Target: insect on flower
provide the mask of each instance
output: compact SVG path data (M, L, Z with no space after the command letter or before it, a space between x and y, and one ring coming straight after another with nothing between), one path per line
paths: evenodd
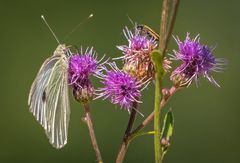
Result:
M157 43L153 38L149 38L148 34L141 33L141 31L137 28L136 24L133 31L129 30L126 26L123 32L128 42L128 44L119 46L116 47L123 52L123 56L116 58L119 59L123 59L124 63L124 71L130 74L134 77L140 80L144 79L145 81L153 78L154 74L154 67L151 61L150 53L157 47Z
M155 39L159 39L159 37L153 30L148 27L144 25L139 25L135 24L134 29L133 31L129 30L126 26L123 32L125 36L128 41L128 44L126 45L117 46L118 49L122 51L123 54L124 55L115 59L123 59L124 63L124 67L123 70L128 73L137 78L137 80L141 80L145 81L150 80L154 80L155 70L154 66L151 59L151 52L157 47L158 43ZM164 58L163 65L165 71L167 72L171 68L170 65L171 62L166 58Z
M147 25L139 24L137 25L137 29L141 31L141 33L146 34L151 38L152 38L157 41L159 40L159 35L152 29L148 26Z
M58 148L62 148L67 142L68 128L70 116L70 109L68 91L68 73L69 57L72 55L69 49L66 45L60 43L55 34L43 16L41 16L45 23L48 27L59 44L52 56L46 59L42 65L31 87L28 100L28 104L32 113L45 130L45 131L50 143L53 147Z

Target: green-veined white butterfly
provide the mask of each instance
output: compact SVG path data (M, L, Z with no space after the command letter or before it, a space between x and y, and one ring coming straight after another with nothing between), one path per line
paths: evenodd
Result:
M68 53L66 45L60 44L54 52L52 56L45 60L36 77L31 87L29 95L28 103L30 107L30 110L33 114L37 120L43 127L45 131L50 143L56 148L60 148L64 146L67 142L68 127L70 115L70 110L68 92L68 78L67 74L68 64Z
M30 112L32 112L36 119L42 126L45 130L47 136L49 140L53 147L58 148L62 148L67 142L68 128L70 116L70 108L68 92L68 61L70 56L72 55L68 47L60 43L55 34L43 16L41 16L44 21L48 27L59 44L52 56L46 59L40 69L31 87L28 100L28 104L30 108ZM91 18L93 15L91 13L87 19ZM77 27L82 24L81 22ZM75 28L70 34L76 29Z
M30 108L30 112L32 112L36 119L42 126L45 130L45 131L50 143L56 148L61 148L67 143L68 127L70 116L70 109L68 93L68 58L71 54L70 50L63 44L60 44L55 34L46 21L42 15L42 18L56 39L59 44L52 56L46 59L42 65L31 87L28 100L28 104Z

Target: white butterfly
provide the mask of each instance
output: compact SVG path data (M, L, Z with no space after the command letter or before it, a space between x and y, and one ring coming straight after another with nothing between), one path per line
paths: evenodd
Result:
M46 132L47 137L49 138L49 142L56 148L61 148L67 143L68 127L70 116L70 109L68 93L68 57L72 54L65 45L61 44L55 50L53 55L47 59L45 61L41 67L31 87L29 95L28 104L30 107L30 112L32 112L38 122L42 125Z
M41 67L31 87L28 100L28 104L30 108L30 112L32 112L36 119L43 127L49 140L53 147L58 148L62 148L67 142L68 128L70 116L70 108L68 92L68 66L69 58L72 54L68 47L63 44L61 44L53 31L45 19L43 15L41 17L55 38L59 44L51 57L47 58ZM90 14L85 20L91 18L94 14ZM77 27L78 27L83 23L79 23ZM68 34L70 34L74 32L75 29Z

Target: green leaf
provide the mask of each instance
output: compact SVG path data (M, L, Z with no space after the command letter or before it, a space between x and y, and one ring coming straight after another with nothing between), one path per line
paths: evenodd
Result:
M130 140L132 140L136 138L137 137L145 135L150 135L155 134L155 131L150 131L146 132L138 132L134 134L130 137Z
M171 109L165 114L164 121L164 122L161 134L161 138L162 148L163 154L162 158L164 157L167 152L170 145L170 143L169 142L172 135L173 134L174 120L173 114Z
M157 72L158 73L162 74L163 68L162 66L163 60L161 52L158 50L154 50L152 51L150 57L151 55L151 59L154 65Z
M164 122L161 135L162 135L162 138L167 138L165 139L170 140L171 135L172 136L174 124L174 119L173 114L171 108L166 114L164 118Z

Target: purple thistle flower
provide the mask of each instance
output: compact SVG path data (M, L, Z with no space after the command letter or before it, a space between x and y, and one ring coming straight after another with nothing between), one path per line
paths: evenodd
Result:
M148 34L146 33L142 33L135 25L134 32L133 34L126 26L123 32L125 36L128 41L128 45L124 45L118 46L116 47L125 55L116 59L123 59L124 61L124 71L131 74L131 75L135 77L139 80L143 79L148 80L154 77L154 66L152 62L151 61L150 53L157 47L157 41L153 39L155 38L150 38Z
M221 87L219 85L210 74L211 71L219 72L223 70L223 65L224 67L225 63L224 59L217 59L213 56L212 49L205 45L200 44L199 39L199 35L197 35L194 39L190 40L189 33L187 33L186 39L182 41L181 42L179 38L175 38L176 41L178 45L179 49L178 51L174 51L173 60L178 60L182 61L182 64L174 70L171 76L171 79L176 83L174 84L178 84L181 86L189 86L192 82L194 78L197 84L198 79L201 75L202 76L206 77L210 82L219 87Z
M81 54L76 54L71 56L69 60L69 84L72 85L79 83L76 81L87 78L91 75L95 73L96 73L98 64L98 62L95 56L96 53L92 51L92 47L88 52L87 50L83 53L81 49Z
M142 52L148 53L146 52L150 53L157 45L157 41L152 38L149 38L149 35L145 33L141 33L141 32L135 25L134 32L133 34L126 26L125 28L123 31L123 32L125 36L128 41L129 45L127 46L128 45L117 46L117 48L121 50L125 56L124 57L124 58L133 57L132 54L133 53L144 53Z
M91 99L93 95L94 89L89 79L90 76L98 74L100 72L99 67L100 66L105 63L105 62L98 65L102 60L104 57L98 61L97 59L96 52L93 52L93 48L91 48L88 52L88 48L84 53L81 48L81 50L80 54L77 54L73 55L69 58L68 77L68 82L72 87L74 96L77 101L85 102Z
M97 98L104 97L104 99L110 99L110 101L114 104L118 104L123 108L129 111L129 113L133 102L141 102L137 100L140 99L141 95L141 89L143 85L130 75L125 73L117 68L116 63L111 63L113 64L108 64L111 66L112 70L107 70L106 66L101 68L106 71L106 74L102 74L98 77L102 79L102 82L105 86L97 91L101 92L99 93Z

